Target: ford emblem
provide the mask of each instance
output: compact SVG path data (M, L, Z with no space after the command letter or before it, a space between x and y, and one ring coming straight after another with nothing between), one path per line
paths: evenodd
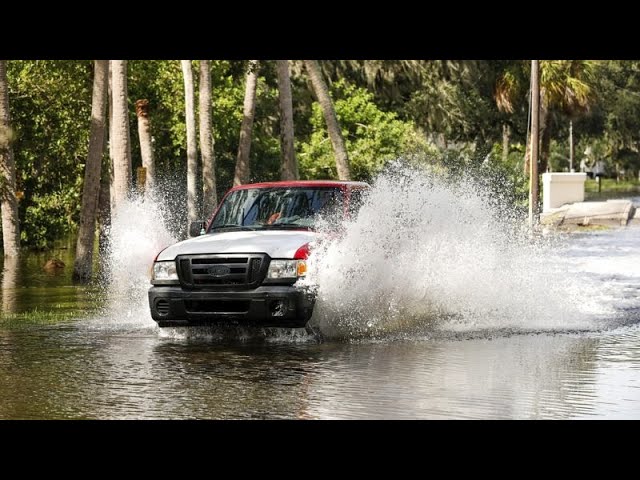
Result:
M207 270L208 274L215 277L219 277L227 275L231 272L230 268L226 266L222 265L214 265Z

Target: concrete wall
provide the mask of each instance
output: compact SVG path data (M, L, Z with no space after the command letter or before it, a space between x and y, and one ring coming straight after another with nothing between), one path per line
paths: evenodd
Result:
M543 173L543 212L547 212L552 209L560 207L565 204L584 201L584 185L586 178L586 173Z

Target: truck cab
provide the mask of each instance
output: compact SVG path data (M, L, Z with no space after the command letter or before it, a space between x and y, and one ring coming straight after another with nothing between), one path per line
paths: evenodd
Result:
M168 247L159 253L154 262L150 289L148 293L151 315L160 327L211 325L223 323L269 327L305 327L312 315L315 301L313 293L294 285L306 272L306 262L310 249L318 234L316 228L320 218L325 225L340 226L358 207L363 193L368 187L367 183L335 181L287 181L249 184L234 187L225 195L209 222L197 222L190 227L191 238Z

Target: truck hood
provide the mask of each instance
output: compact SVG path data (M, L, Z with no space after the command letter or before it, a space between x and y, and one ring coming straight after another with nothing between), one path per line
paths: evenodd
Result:
M262 231L240 231L213 233L196 237L171 245L159 254L157 260L162 261L174 260L177 255L192 254L245 253L266 253L272 258L293 258L296 251L303 245L314 240L316 236L315 232L303 230L264 230Z

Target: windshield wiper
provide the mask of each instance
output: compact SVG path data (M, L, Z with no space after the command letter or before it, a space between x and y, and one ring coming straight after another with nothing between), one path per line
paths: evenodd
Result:
M256 229L251 227L235 224L224 224L211 227L210 231L211 230L213 230L225 228L235 228L246 231L253 231Z
M295 228L310 229L313 227L306 225L302 225L294 222L290 223L284 222L282 223L276 223L267 225L263 225L264 228L276 228L280 227L289 228Z

